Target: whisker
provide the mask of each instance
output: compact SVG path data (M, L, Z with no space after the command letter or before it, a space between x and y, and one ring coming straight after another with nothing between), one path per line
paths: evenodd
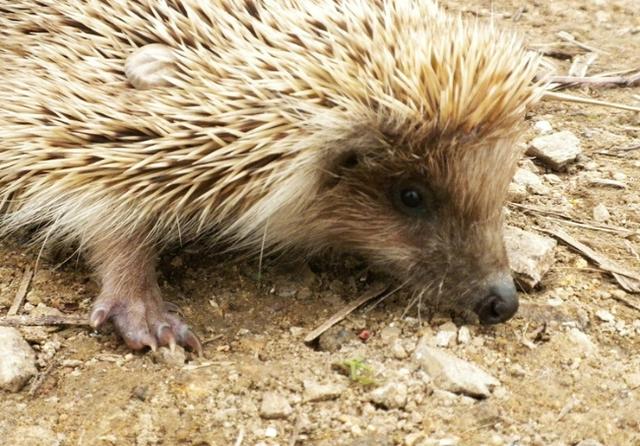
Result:
M379 298L369 306L365 309L364 309L362 313L365 314L369 313L372 310L379 304L384 300L400 290L408 284L410 280L408 278L407 280L391 291L385 294L381 297Z

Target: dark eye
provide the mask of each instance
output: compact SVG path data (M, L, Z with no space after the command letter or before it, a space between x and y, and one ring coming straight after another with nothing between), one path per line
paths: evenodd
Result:
M411 208L417 208L422 206L422 196L420 192L415 189L408 188L404 189L400 192L400 198L402 202L406 207Z
M410 216L423 216L427 214L429 210L433 208L434 204L433 195L429 189L416 181L401 181L394 186L392 190L392 201L396 208L403 213Z

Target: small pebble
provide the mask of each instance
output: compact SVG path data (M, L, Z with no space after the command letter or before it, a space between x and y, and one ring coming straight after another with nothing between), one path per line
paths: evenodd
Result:
M618 181L622 182L626 181L627 177L627 175L623 173L619 172L616 172L611 175L612 179Z
M407 402L407 386L401 383L391 382L375 389L370 394L370 400L374 403L388 409L403 408Z
M176 344L174 351L172 351L167 347L161 347L155 352L151 353L152 358L158 363L167 365L175 367L180 367L184 365L186 361L186 354L184 348Z
M272 392L266 392L263 396L259 411L260 411L260 416L265 419L271 419L286 418L291 414L293 410L286 398L280 394Z
M408 357L408 354L401 340L397 339L392 343L391 347L391 351L392 355L395 359L401 360L404 359Z
M278 431L276 427L274 426L269 426L265 429L264 434L264 436L267 438L276 438L278 435Z
M534 127L540 134L544 134L551 133L553 130L552 126L549 122L545 120L535 121Z
M624 380L628 387L632 389L636 389L640 388L640 372L635 372L637 373L631 373L624 375Z
M457 336L457 329L456 325L451 322L446 323L441 325L438 332L436 334L436 346L441 347L447 347L453 344Z
M24 339L17 329L8 327L0 327L0 389L4 389L13 392L17 392L26 384L29 379L37 373L35 355L31 347Z
M470 342L471 338L471 334L469 328L466 326L462 326L458 331L458 336L457 340L459 344L467 344Z
M598 318L599 319L604 322L611 322L615 320L615 318L609 311L602 309L604 310L597 310L595 314Z
M600 222L605 222L609 220L610 218L610 214L607 208L604 204L601 203L599 204L593 208L592 214L595 221Z
M335 383L325 384L321 384L311 380L306 380L302 383L304 388L303 397L304 401L313 402L330 400L338 398L346 389L345 385Z

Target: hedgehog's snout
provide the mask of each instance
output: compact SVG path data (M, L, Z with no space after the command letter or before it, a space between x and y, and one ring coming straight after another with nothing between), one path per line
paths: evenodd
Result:
M480 323L484 325L490 325L505 322L515 315L519 306L519 301L513 279L507 275L501 275L487 280L485 296L475 305L474 311L478 316Z

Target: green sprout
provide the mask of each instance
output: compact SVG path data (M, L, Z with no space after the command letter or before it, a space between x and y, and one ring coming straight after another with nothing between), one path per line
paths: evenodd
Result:
M360 359L355 358L353 359L347 359L336 365L339 370L350 378L350 380L364 386L376 385L373 368Z

